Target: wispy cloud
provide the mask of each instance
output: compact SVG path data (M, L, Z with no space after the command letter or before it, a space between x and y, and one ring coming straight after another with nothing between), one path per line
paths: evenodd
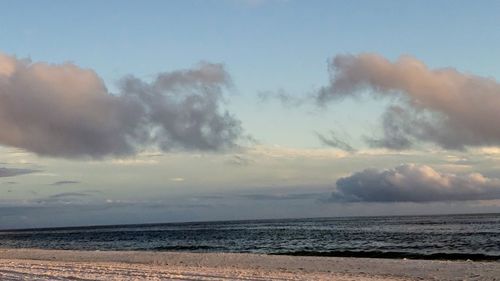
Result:
M340 138L334 131L330 131L329 137L322 134L316 132L316 134L321 142L325 145L328 146L336 148L349 152L356 152L357 150L346 141Z
M286 107L297 107L302 105L310 101L310 97L295 96L288 93L285 90L281 89L277 91L271 91L259 92L258 95L259 101L263 103L273 101L277 101Z
M21 175L29 174L37 172L39 172L39 170L27 169L14 168L10 168L0 167L0 177L11 177Z
M61 181L57 181L51 184L52 185L54 186L69 185L81 183L79 181L69 180L65 180Z
M233 166L238 166L240 167L247 166L254 162L252 159L244 155L236 154L237 155L232 155L227 161L226 159L226 163Z
M90 199L94 195L90 192L65 192L61 193L54 194L43 198L36 199L31 203L36 203L36 205L44 205L42 206L62 204L66 205L70 204L75 205L79 205L83 203L88 204Z

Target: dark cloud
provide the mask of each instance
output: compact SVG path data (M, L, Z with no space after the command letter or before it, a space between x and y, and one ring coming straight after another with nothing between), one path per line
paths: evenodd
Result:
M64 180L62 181L58 181L51 184L52 185L56 186L65 185L77 184L81 182L78 181L68 180Z
M382 119L383 137L369 140L370 145L399 149L405 149L420 141L431 142L448 149L463 149L469 146L500 145L500 127L498 123L500 116L500 84L493 79L460 72L452 68L430 69L422 62L412 57L404 56L393 62L375 54L362 54L358 55L339 55L332 60L330 66L331 81L330 85L321 89L315 101L321 105L347 97L357 97L367 93L377 97L390 97L397 105L388 108Z
M64 193L60 193L49 196L48 198L54 199L59 198L76 197L87 197L91 195L86 193L72 192L66 192Z
M330 135L328 136L322 135L324 134L316 133L316 134L323 145L324 145L340 149L349 152L354 152L357 150L347 142L339 137L337 135L334 131L330 131Z
M10 168L0 167L0 177L10 177L27 174L38 172L39 172L38 170L28 169L24 169Z
M494 178L488 178L478 173L464 175L460 175L441 173L428 166L422 165L406 164L387 170L367 169L339 179L336 183L336 189L331 198L332 201L343 202L422 202L455 201L482 200L500 199L500 179Z
M80 204L84 203L87 204L92 201L94 197L92 193L86 192L64 192L55 194L42 198L36 200L32 202L40 205L63 204Z
M191 69L160 73L150 83L131 76L122 79L119 85L120 91L115 96L107 90L101 78L92 70L80 68L73 64L54 65L45 63L35 63L0 54L0 144L24 149L42 155L71 158L84 157L100 158L107 156L130 155L147 146L155 146L165 150L175 149L190 150L219 150L234 147L242 132L240 121L220 107L224 101L223 92L232 84L229 76L221 64L202 63Z

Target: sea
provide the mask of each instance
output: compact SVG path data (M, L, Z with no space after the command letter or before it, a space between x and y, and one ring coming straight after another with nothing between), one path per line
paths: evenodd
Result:
M465 215L402 216L287 219L201 222L81 227L12 230L0 230L0 248L13 248L70 249L74 250L163 251L211 252L254 253L280 255L394 258L456 260L500 260L500 214L469 214Z

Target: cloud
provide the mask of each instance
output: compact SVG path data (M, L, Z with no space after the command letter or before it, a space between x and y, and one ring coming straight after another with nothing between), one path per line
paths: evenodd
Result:
M34 202L39 205L62 204L76 204L87 203L91 200L93 199L93 195L90 194L85 192L62 192L64 193L59 193L35 200Z
M231 79L222 64L202 63L191 69L160 73L150 83L132 76L124 77L119 84L119 93L113 94L108 91L102 80L94 71L82 68L70 63L57 65L40 62L34 63L27 59L20 59L0 53L0 144L20 148L42 155L68 158L87 157L96 158L131 155L144 148L152 146L165 150L173 149L210 151L230 148L235 146L242 133L240 121L226 111L220 109L224 101L223 93L231 84Z
M58 181L51 184L51 185L55 186L66 185L77 184L81 182L78 181L68 180L64 180L62 181Z
M232 155L229 159L225 161L226 164L234 166L242 167L247 166L253 163L255 161L250 158L246 156L238 154L234 154L236 155Z
M27 169L23 169L11 168L0 167L0 177L10 177L27 174L38 172L38 170Z
M259 102L264 103L266 103L272 101L277 101L282 105L285 107L298 107L310 100L310 97L298 97L290 94L286 92L282 89L281 89L277 91L271 91L259 92L258 95Z
M324 145L340 149L349 152L356 152L356 149L347 142L338 137L336 133L334 131L330 131L330 136L326 136L322 134L318 133L316 133L317 136L323 145Z
M443 173L439 172L428 166L411 164L404 164L391 169L385 170L367 169L339 179L336 183L336 189L331 197L331 201L342 202L427 202L450 201L487 200L500 199L500 179L494 178L488 178L478 173L460 175Z
M377 54L361 54L359 55L337 55L330 63L331 80L329 85L322 88L316 98L317 103L323 106L331 102L347 97L357 97L367 93L372 96L393 98L394 105L389 107L383 116L382 121L383 137L368 140L369 144L395 149L407 149L419 141L434 143L444 148L462 150L469 146L500 145L500 127L498 123L500 116L500 84L493 79L460 72L452 68L430 69L422 62L410 56L402 56L394 63Z
M324 196L326 194L322 193L287 193L285 194L247 194L239 195L239 197L252 200L306 200L313 199L318 200Z
M49 196L48 198L55 199L61 198L74 197L86 197L90 196L90 195L86 193L70 192L66 192L64 193L60 193Z

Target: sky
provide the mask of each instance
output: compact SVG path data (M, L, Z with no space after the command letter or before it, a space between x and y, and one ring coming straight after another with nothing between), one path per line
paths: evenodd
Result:
M239 0L125 1L0 1L0 229L19 228L190 221L312 217L500 212L500 93L498 1L343 1Z

